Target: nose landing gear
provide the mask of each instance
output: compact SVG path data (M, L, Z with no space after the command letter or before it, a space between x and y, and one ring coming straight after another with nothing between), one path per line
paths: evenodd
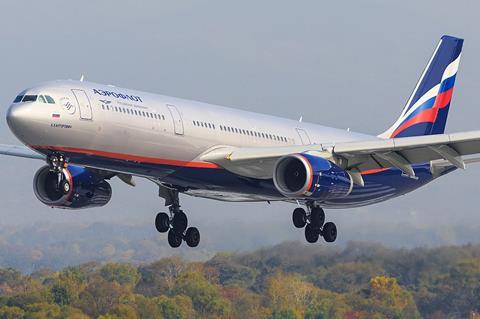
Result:
M57 186L56 184L57 191L61 191L62 193L66 195L70 193L72 187L71 182L66 177L64 173L64 169L68 167L68 162L66 158L65 158L63 154L52 154L47 158L47 162L49 166L51 171L57 174L58 178L57 179Z
M170 189L163 186L160 186L159 196L165 199L165 206L169 207L169 214L162 212L157 214L155 221L155 226L158 232L163 233L168 232L168 242L171 247L174 248L180 247L184 240L189 247L197 247L200 242L200 235L199 230L195 227L188 227L188 219L185 213L180 209L178 189Z
M325 223L325 214L322 208L309 203L307 206L309 213L302 208L297 208L293 211L292 218L293 223L296 228L305 228L305 235L306 241L310 243L314 243L318 241L319 237L322 236L326 242L334 242L337 237L337 230L336 226L333 222L329 222Z

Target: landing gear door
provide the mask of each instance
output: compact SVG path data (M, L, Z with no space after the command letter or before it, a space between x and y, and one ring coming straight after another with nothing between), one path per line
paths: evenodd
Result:
M304 129L297 128L296 130L298 134L303 145L310 145L311 143L310 139L307 133Z
M172 117L174 125L174 128L175 134L179 135L183 135L184 134L184 130L183 121L179 111L176 106L172 105L167 105L167 107Z
M85 91L76 89L72 89L72 91L76 99L80 114L80 118L86 120L92 120L92 110L91 106L90 101Z

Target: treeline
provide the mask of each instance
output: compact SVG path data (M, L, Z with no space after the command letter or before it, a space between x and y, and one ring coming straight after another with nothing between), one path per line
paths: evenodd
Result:
M249 253L218 254L207 262L188 262L178 257L165 258L149 265L135 266L119 263L90 263L68 268L58 272L41 270L25 275L13 269L0 269L0 318L100 318L104 319L137 318L302 318L318 319L327 318L428 318L432 319L451 318L468 318L480 309L480 245L428 249L398 250L388 249L380 245L363 243L351 243L343 249L292 242Z

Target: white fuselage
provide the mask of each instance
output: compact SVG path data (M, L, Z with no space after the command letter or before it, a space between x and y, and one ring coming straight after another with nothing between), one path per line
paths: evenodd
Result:
M275 147L308 144L318 144L322 150L339 142L376 139L375 137L338 129L251 112L93 83L74 81L54 81L24 91L18 96L28 96L36 101L29 102L27 98L12 104L7 115L7 121L13 133L26 145L45 155L60 153L68 157L70 163L111 172L142 176L161 184L169 185L185 193L195 196L231 201L256 201L289 200L275 188L271 179L245 177L231 172L213 163L201 161L201 156L215 148L223 146L250 147ZM386 200L413 190L432 180L428 165L416 172L424 177L417 181L406 181L399 170L365 176L365 187L354 187L349 195L339 200L322 202L323 206L337 208L367 205ZM51 103L47 103L48 96Z
M86 82L70 81L55 81L27 90L25 94L37 95L48 94L55 99L56 104L28 103L21 107L28 108L29 120L25 125L18 124L11 129L27 146L42 147L64 147L159 159L168 161L195 162L202 153L214 146L222 145L252 147L313 144L323 144L364 139L373 137L342 130L256 113L238 110L214 105ZM83 92L87 95L89 105L82 105Z

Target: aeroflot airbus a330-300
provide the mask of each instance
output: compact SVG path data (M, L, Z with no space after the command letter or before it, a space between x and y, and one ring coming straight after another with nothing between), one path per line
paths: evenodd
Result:
M327 242L334 242L338 232L334 223L325 221L324 208L345 208L369 205L408 193L448 173L480 159L465 156L480 153L480 131L444 134L445 127L464 40L449 36L443 36L400 116L390 128L378 136L371 136L323 126L170 97L81 81L57 81L45 83L21 92L9 108L6 120L11 130L26 146L0 145L0 154L46 160L47 165L39 169L33 182L35 196L43 203L54 208L77 209L107 205L113 193L107 180L116 176L126 183L134 186L133 176L147 178L159 186L159 193L169 210L156 216L155 225L159 232L168 233L168 242L173 247L179 247L184 240L188 246L195 247L201 242L198 228L189 227L186 214L180 208L179 193L225 201L281 201L299 203L292 216L294 227L305 228L305 238L310 244L322 237Z

